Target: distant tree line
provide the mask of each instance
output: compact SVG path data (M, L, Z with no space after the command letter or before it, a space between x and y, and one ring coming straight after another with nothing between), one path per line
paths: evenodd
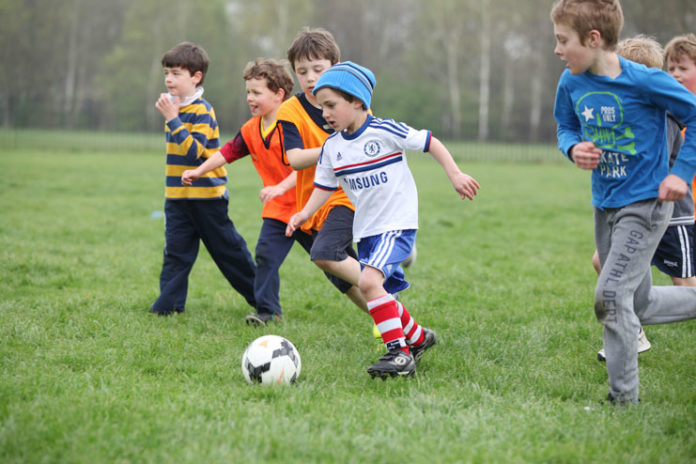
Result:
M403 120L416 127L432 128L442 138L503 141L549 141L555 133L552 115L555 86L563 65L553 53L554 41L549 12L553 0L321 0L99 0L0 0L0 54L5 65L0 77L0 117L4 127L35 127L130 131L161 131L162 119L154 108L154 101L164 87L160 60L164 51L185 39L201 44L212 58L204 94L213 104L223 131L234 132L248 117L242 73L245 64L259 56L283 59L290 43L302 27L324 27L334 34L345 58L367 65L376 73L378 82L373 103L373 113ZM692 0L623 0L626 21L623 38L643 32L665 44L673 35L696 31L696 3Z

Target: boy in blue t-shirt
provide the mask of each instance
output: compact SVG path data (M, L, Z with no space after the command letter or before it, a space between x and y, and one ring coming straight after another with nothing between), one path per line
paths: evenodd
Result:
M560 0L553 6L551 13L556 41L555 53L568 64L558 83L554 112L558 125L558 145L561 151L580 168L592 171L592 190L595 225L595 240L602 268L595 291L595 314L604 327L604 341L610 389L607 399L615 405L639 402L637 340L640 324L660 324L696 318L696 287L652 287L650 261L672 215L673 202L683 198L696 171L696 137L689 132L696 132L696 97L663 71L646 67L618 56L614 51L623 23L623 14L619 0ZM666 114L667 110L689 128L680 154L670 170L666 136Z

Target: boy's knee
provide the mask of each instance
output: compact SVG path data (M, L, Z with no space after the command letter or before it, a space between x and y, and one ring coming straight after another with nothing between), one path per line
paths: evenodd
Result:
M381 287L381 284L377 284L369 279L368 279L363 273L358 281L358 287L364 295L368 295L374 293L375 289Z
M615 318L620 296L615 288L610 288L603 285L601 280L600 280L595 290L594 301L594 309L596 317L599 322L604 323L609 319Z

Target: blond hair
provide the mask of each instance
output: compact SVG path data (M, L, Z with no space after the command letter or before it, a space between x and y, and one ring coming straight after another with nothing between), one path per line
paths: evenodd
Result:
M643 64L648 67L661 69L663 66L663 50L661 44L652 38L641 34L632 38L622 40L617 44L616 51L617 54L631 61Z
M617 44L624 21L622 9L619 0L559 0L553 5L550 15L554 24L562 24L571 28L578 34L580 42L583 46L591 30L599 31L604 42L604 47L609 50L613 50Z
M688 34L677 36L670 40L666 46L664 54L665 60L667 63L671 60L679 60L684 56L688 57L696 64L696 34L688 33Z

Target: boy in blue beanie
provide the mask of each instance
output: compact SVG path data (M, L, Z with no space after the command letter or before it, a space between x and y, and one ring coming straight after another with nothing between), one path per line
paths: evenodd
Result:
M366 298L369 311L382 336L388 352L366 371L373 377L404 376L412 375L423 353L436 343L436 332L418 325L401 302L396 301L392 295L409 287L400 264L410 253L415 242L418 225L418 197L415 183L406 161L406 150L421 150L429 153L441 164L459 195L472 200L480 186L473 178L461 172L446 147L427 130L417 130L389 119L375 118L368 112L376 79L369 69L348 61L335 64L321 75L313 91L323 111L323 116L335 131L324 143L315 174L314 189L306 205L289 220L286 234L290 235L320 208L340 185L355 207L353 238L357 245L362 270L357 281L350 283L357 285Z

